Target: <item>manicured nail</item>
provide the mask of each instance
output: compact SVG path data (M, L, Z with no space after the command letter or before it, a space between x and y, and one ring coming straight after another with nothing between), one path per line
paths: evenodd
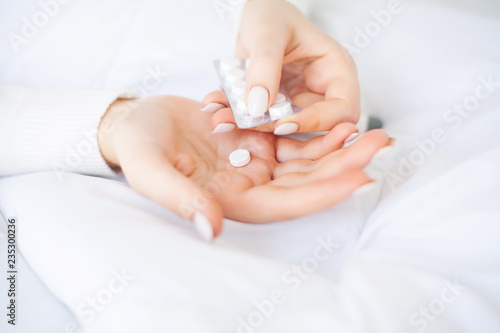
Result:
M212 113L217 111L225 107L225 105L218 103L209 103L209 104L202 108L201 111L204 112Z
M287 122L289 123L284 123L280 125L275 129L274 134L277 135L286 135L294 133L298 130L299 127L297 123L291 122Z
M378 151L372 158L372 160L379 159L385 156L390 152L392 151L394 147L393 145L388 145L390 146L386 146Z
M261 86L254 86L250 91L248 96L247 103L248 111L251 116L259 116L263 115L267 110L268 103L269 99L269 93L267 89Z
M234 129L237 126L233 123L221 123L217 125L217 127L213 130L212 134L214 134L228 132Z
M377 187L377 183L373 180L372 181L362 186L353 192L353 195L358 195L363 194L370 191L374 188Z
M361 133L353 133L347 137L344 142L344 144L350 143L351 142L355 140L360 134Z
M214 237L213 228L209 220L202 214L198 212L194 214L194 220L193 220L195 227L202 239L206 241L212 241Z

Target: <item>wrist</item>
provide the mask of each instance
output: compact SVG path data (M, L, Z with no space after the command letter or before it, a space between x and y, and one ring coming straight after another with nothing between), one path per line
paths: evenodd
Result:
M137 100L133 99L123 99L119 98L110 105L102 118L99 125L97 138L100 151L102 156L111 168L119 168L120 166L117 154L116 153L114 141L114 135L119 125L126 117L137 103Z

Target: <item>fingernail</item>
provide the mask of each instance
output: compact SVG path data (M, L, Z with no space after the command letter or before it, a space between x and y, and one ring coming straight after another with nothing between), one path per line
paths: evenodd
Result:
M397 140L395 139L397 138L389 137L389 145L394 146Z
M388 145L390 146L386 146L378 151L372 158L372 160L379 159L385 156L390 152L392 151L394 147L393 145Z
M350 143L351 142L355 140L360 134L358 133L353 133L347 137L344 142L344 144Z
M233 123L221 123L217 125L217 127L213 130L212 134L214 134L228 132L234 129L237 126Z
M213 228L209 220L202 214L198 212L194 214L194 220L193 220L195 227L202 239L208 242L213 240L214 237Z
M358 195L363 194L370 191L374 188L377 187L377 183L373 180L372 181L362 186L353 192L353 195Z
M225 107L225 105L218 103L209 103L209 104L202 108L201 111L204 112L212 113L217 111Z
M289 123L284 123L280 125L275 129L274 134L277 135L286 135L294 133L298 130L299 127L297 123L291 122L287 122Z
M259 116L263 115L267 110L268 103L269 97L269 93L267 89L261 86L254 86L250 91L248 97L247 103L248 111L251 116Z

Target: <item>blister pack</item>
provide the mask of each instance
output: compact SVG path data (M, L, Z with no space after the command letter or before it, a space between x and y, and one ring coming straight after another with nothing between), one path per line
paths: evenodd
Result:
M258 126L281 118L299 112L301 109L292 103L291 99L286 93L282 86L280 86L279 92L273 105L262 115L253 116L249 114L245 101L246 83L246 76L248 65L248 59L227 58L229 59L214 60L214 66L220 79L222 87L228 98L236 123L239 128L249 128Z

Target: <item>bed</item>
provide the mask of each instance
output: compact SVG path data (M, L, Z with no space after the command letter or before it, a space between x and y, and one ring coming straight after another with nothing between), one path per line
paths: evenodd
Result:
M498 2L402 1L318 1L311 12L312 19L349 49L358 66L362 90L363 110L384 120L384 129L398 140L394 150L372 162L366 171L377 180L377 187L354 196L321 213L286 222L261 225L242 224L228 220L221 236L212 245L196 238L191 225L131 190L121 178L107 179L67 173L59 180L52 171L0 178L0 210L6 218L18 217L19 271L18 324L14 327L2 319L1 332L187 332L191 333L260 332L500 332L500 50L500 6ZM11 70L2 73L2 81L19 78L31 84L103 89L133 87L143 78L145 68L159 64L170 71L168 78L146 94L167 93L198 99L218 85L209 60L230 52L230 45L221 38L201 55L206 42L194 43L184 42L198 33L195 28L168 32L158 29L161 13L167 13L165 20L192 17L193 22L217 20L218 33L227 33L229 23L215 16L211 2L202 5L185 2L174 11L159 10L173 3L154 1L145 6L134 2L118 10L118 18L137 13L131 25L124 19L116 19L94 42L104 49L110 39L117 41L110 54L89 55L101 73L97 77L78 68L79 80L52 70L59 57L70 56L76 68L86 59L71 48L56 57L44 52L43 36L29 43L29 51L15 57L4 51L2 61L13 61ZM46 29L55 29L66 20L106 14L113 4L87 4L85 12L74 2L67 4ZM6 261L6 230L2 222L2 267ZM36 9L36 3L30 8L12 4L14 14ZM175 60L183 53L194 54L178 67ZM8 287L5 278L0 283L2 294ZM2 28L16 23L15 19L7 19ZM42 55L33 63L33 54Z

